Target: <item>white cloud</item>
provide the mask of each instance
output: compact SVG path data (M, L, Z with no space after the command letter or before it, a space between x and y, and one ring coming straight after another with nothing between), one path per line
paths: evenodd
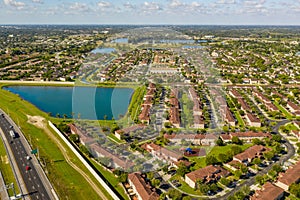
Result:
M171 0L170 4L168 5L171 7L175 8L183 6L185 6L185 4L178 0Z
M153 2L144 2L143 6L142 7L143 10L146 11L154 11L163 10L162 6L160 4Z
M76 2L72 4L71 4L69 8L72 10L79 11L88 11L89 9L90 8L86 5L88 4Z
M110 2L108 2L104 1L100 1L99 3L98 1L98 5L97 3L98 7L100 7L101 9L110 8L113 6Z
M43 0L32 0L33 3L43 3Z
M4 0L4 4L8 6L12 6L18 8L18 9L22 9L25 5L25 3L23 2L12 0Z
M129 2L127 2L123 4L124 8L128 9L132 10L130 9L135 9L136 7L137 6Z
M220 0L216 2L219 4L235 4L236 2L236 0Z

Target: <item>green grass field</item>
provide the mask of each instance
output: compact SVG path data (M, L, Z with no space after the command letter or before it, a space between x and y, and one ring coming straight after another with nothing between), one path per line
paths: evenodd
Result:
M0 89L0 106L5 112L9 113L10 117L16 122L19 123L25 136L30 142L33 148L39 148L40 156L44 163L46 161L46 169L47 175L56 191L61 199L99 199L99 197L84 178L66 162L60 150L55 142L45 134L43 130L39 129L32 125L27 123L27 118L26 114L34 116L38 115L48 119L48 115L39 110L31 104L23 100L19 97L7 91ZM90 173L69 149L66 145L63 145L67 152L73 162L90 176L92 180L95 180ZM102 188L103 193L109 196L107 192ZM94 181L100 189L101 185ZM59 137L53 131L54 136Z
M235 111L234 114L236 118L238 121L239 126L241 127L245 127L245 122L244 121L238 112L239 111Z
M286 119L292 119L293 117L294 116L290 113L276 101L274 101L274 105L288 118Z
M6 154L6 150L3 142L0 142L0 159L1 157L0 164L0 170L2 174L4 181L6 185L12 183L14 184L14 186L16 194L19 194L20 192L20 191L13 173L10 163ZM9 189L9 195L12 196L13 194L13 193L12 189Z

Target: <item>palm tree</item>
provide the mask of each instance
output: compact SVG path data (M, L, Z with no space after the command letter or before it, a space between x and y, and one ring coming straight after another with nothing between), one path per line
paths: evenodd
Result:
M67 116L68 115L64 113L63 115L64 121L66 120Z

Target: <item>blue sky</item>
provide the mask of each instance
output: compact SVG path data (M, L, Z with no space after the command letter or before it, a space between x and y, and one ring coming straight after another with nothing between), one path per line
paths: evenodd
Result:
M123 0L98 0L77 0L73 1L69 0L0 0L0 24L96 24L214 24L237 25L244 24L249 25L300 25L300 0L160 0L148 0L150 1L136 0L131 1Z

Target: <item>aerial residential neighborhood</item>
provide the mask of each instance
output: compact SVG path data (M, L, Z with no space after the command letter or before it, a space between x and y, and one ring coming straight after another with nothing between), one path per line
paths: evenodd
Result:
M172 199L176 200L207 199L253 200L276 199L296 200L300 198L300 56L299 26L246 26L157 25L0 25L0 115L0 134L2 142L0 146L0 199L130 199L147 200ZM144 13L155 8L166 9L152 2L152 8L144 9ZM100 2L102 9L114 6ZM85 9L85 4L76 4L76 8ZM217 1L216 6L223 5L225 1ZM16 1L9 6L20 5ZM187 8L187 2L179 4ZM10 4L5 1L3 6ZM151 3L145 2L146 7Z

